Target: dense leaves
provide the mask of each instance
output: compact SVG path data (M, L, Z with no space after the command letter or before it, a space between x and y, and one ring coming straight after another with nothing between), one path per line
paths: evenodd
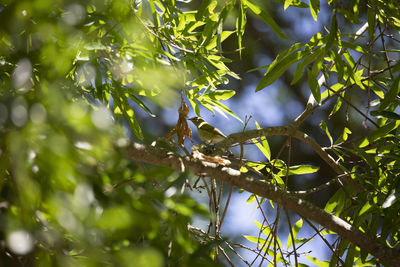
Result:
M0 261L8 266L133 266L170 266L215 266L235 262L229 258L236 253L233 243L222 238L220 230L233 189L230 189L225 211L220 203L224 187L184 172L177 173L166 167L152 166L132 161L124 150L133 139L179 154L178 145L164 140L153 142L152 129L161 124L155 117L162 115L163 109L180 103L179 120L171 134L177 133L179 146L192 134L186 121L189 110L201 117L206 111L216 112L242 120L226 102L238 95L230 82L242 79L234 70L238 60L246 61L248 24L255 21L272 32L270 36L282 42L269 65L253 68L263 72L254 86L256 92L270 88L282 82L289 88L300 85L309 97L303 113L288 126L287 138L280 150L268 138L268 129L256 123L256 128L266 134L248 140L258 148L263 161L245 160L244 142L240 142L241 151L231 167L298 195L307 195L329 187L333 196L324 204L326 212L342 218L364 234L374 237L388 248L399 248L400 228L399 203L400 191L400 117L399 112L400 72L399 51L400 9L397 1L327 1L311 0L307 3L291 0L269 3L255 0L223 1L133 1L52 1L48 0L20 1L7 0L0 5ZM256 203L264 218L263 222L255 221L259 236L243 234L248 241L256 244L254 262L303 266L307 260L319 266L386 264L383 260L367 253L349 240L335 235L335 241L327 247L333 253L330 263L299 249L315 237L303 237L305 227L314 230L327 243L325 235L336 234L328 229L320 229L306 218L293 219L288 209L251 193L247 204ZM312 161L292 162L292 135L316 109L324 111L317 119L327 147L313 141L305 134L301 137L336 172L328 182L307 191L292 191L291 181L320 174L333 175ZM311 20L327 24L305 41L294 40L291 33L279 19L278 10L307 10ZM209 211L184 190L195 187L201 179L210 202ZM196 218L210 219L209 232L190 226ZM284 216L287 222L288 236L285 244L278 230ZM343 177L357 182L363 190L357 192ZM225 45L233 39L236 46L234 51L226 51ZM339 130L330 121L343 117ZM154 118L153 128L147 126L143 118ZM265 209L273 210L274 220L265 215ZM306 134L317 135L318 131L306 129ZM358 116L358 120L348 120L349 114Z

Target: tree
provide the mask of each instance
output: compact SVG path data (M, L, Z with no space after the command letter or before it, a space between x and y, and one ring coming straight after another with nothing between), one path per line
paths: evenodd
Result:
M314 238L296 238L303 225L309 225L326 244L332 255L329 263L306 254L307 259L318 265L343 266L400 265L399 166L399 108L400 75L399 49L400 9L396 1L328 1L328 5L320 7L320 1L278 1L272 4L254 0L185 2L181 1L56 1L37 0L33 1L7 1L0 5L1 56L0 127L1 262L6 266L96 266L102 264L120 266L216 266L250 261L237 256L234 242L223 236L221 229L232 192L237 188L252 193L248 201L256 201L265 221L256 223L260 236L245 236L256 245L255 253L261 264L301 266L306 264L301 247ZM265 90L279 80L291 88L307 87L309 98L302 113L287 125L271 127L256 124L256 129L250 129L246 119L242 131L230 135L214 147L201 145L192 147L187 142L193 135L186 121L190 110L199 116L206 110L223 113L242 121L224 102L236 94L229 85L242 77L230 69L249 58L246 54L255 44L245 40L250 20L266 23L278 53L270 64L253 70L261 73L255 91ZM297 42L281 27L274 10L309 10L312 19L327 24L307 42ZM297 142L304 143L319 159L322 174L332 176L327 181L316 175L318 185L299 191L294 180L297 176L318 173L319 167L306 161L296 164L309 152L296 150ZM164 113L163 108L172 103L178 105L179 120L167 138L155 138L149 125L156 122L159 129L165 127L163 122L152 117ZM200 189L199 183L204 183L202 192L208 196L210 205L208 210L187 193L188 188ZM326 147L315 128L303 127L319 111L323 119L318 122L329 143ZM256 146L264 156L261 161L249 161L243 153L250 145ZM326 203L315 202L308 196L328 188L331 195ZM192 226L191 222L199 215L210 219L209 231ZM289 235L285 244L277 230L283 220L287 221ZM285 136L283 143L271 143L271 136ZM275 211L274 218L263 214L268 205ZM237 156L226 152L234 146L240 146ZM224 189L227 193L227 203L221 201ZM345 119L356 114L363 119ZM295 222L291 212L302 217ZM237 46L229 51L233 39ZM171 141L176 133L178 142Z

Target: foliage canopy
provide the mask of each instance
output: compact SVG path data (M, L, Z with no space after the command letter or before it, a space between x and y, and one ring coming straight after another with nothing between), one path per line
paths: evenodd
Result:
M0 250L0 261L7 266L97 266L101 264L112 266L215 266L243 262L250 265L252 260L273 265L302 266L312 263L322 266L341 266L400 265L399 243L400 235L400 129L400 69L399 52L400 8L397 1L329 1L325 4L318 1L283 0L270 3L254 0L163 1L159 0L72 1L50 0L19 1L5 0L0 5ZM270 64L249 70L260 74L254 93L282 83L289 88L307 88L308 102L304 101L304 111L287 125L272 127L256 124L256 129L231 134L215 148L216 153L193 148L192 155L182 144L186 136L191 137L186 121L189 109L201 117L206 111L222 113L242 121L224 102L237 94L230 86L243 77L232 70L247 60L252 43L246 41L249 22L263 23L269 37L275 41L277 52ZM234 242L222 236L221 228L234 184L251 193L248 203L256 201L265 221L254 223L259 230L259 236L241 235L256 244L254 257L249 260L237 256ZM322 168L308 162L292 163L291 158L295 138L307 145L320 157L320 165L331 170L329 179L302 192L288 184L294 176L319 173ZM324 27L307 41L298 41L281 25L280 16L284 17L289 12L304 12ZM156 143L151 129L163 127L163 122L157 119L170 104L180 104L179 120L174 133L180 134L179 143L158 139ZM305 253L300 247L317 237L304 238L297 236L306 224L326 243L331 255L329 262ZM209 209L198 203L187 188L197 188L197 174L211 203ZM215 155L235 145L240 144L242 152L228 163ZM251 143L264 155L261 161L246 160L242 150ZM327 188L332 195L322 208L308 196ZM211 219L208 231L191 226L196 216ZM286 241L277 233L280 221L285 220L290 230ZM321 131L310 129L309 122L318 111L323 111L318 123ZM272 144L270 136L286 136L281 149ZM357 114L361 119L349 121L348 114ZM302 216L294 221L288 209ZM329 127L331 119L340 121L333 129ZM228 201L223 203L221 195L225 188ZM273 215L263 215L268 206ZM326 134L325 140L312 135ZM234 42L236 46L233 50L226 49Z

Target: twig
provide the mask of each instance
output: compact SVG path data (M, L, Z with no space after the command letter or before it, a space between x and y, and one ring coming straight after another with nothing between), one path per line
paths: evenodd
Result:
M330 86L325 83L324 86L330 91L336 95L344 101L351 107L355 110L362 116L367 120L372 123L375 127L380 128L378 124L377 124L366 115L359 109L344 97L333 90Z
M307 218L303 218L316 232L324 242L334 254L338 259L341 262L342 266L345 266L345 264L339 256L340 255L337 255L336 251L329 243L321 234L318 230Z
M295 262L295 266L298 267L297 254L296 246L295 245L295 241L293 233L292 226L289 214L287 209L285 208L284 208L288 223L290 236L291 236L292 243L294 254Z

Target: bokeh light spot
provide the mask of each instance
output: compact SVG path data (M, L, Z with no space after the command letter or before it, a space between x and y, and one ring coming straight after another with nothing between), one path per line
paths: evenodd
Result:
M92 204L95 200L94 192L93 191L92 187L87 184L79 184L76 188L74 192L74 199L77 204L86 207Z
M35 103L30 109L30 118L33 123L38 124L44 123L46 119L46 109L39 103Z
M31 235L27 232L23 230L17 230L19 231L14 231L9 234L7 238L7 244L11 251L14 253L22 255L29 253L32 250L33 246L33 240Z
M91 117L93 124L98 128L102 130L106 130L107 129L111 126L112 122L111 114L110 113L107 108L103 107L101 107L96 110L92 112Z
M14 124L19 127L23 126L27 121L28 117L27 107L26 101L22 98L18 98L13 102L12 106L11 115L11 119Z
M85 8L78 4L72 4L67 7L65 12L64 15L63 19L67 24L71 25L75 25L81 23L85 18Z
M32 86L32 84L30 81L30 79L32 75L32 66L29 60L27 59L23 59L18 62L14 71L12 75L12 80L13 84L16 89L19 89L24 88L18 92L24 93L28 91Z

